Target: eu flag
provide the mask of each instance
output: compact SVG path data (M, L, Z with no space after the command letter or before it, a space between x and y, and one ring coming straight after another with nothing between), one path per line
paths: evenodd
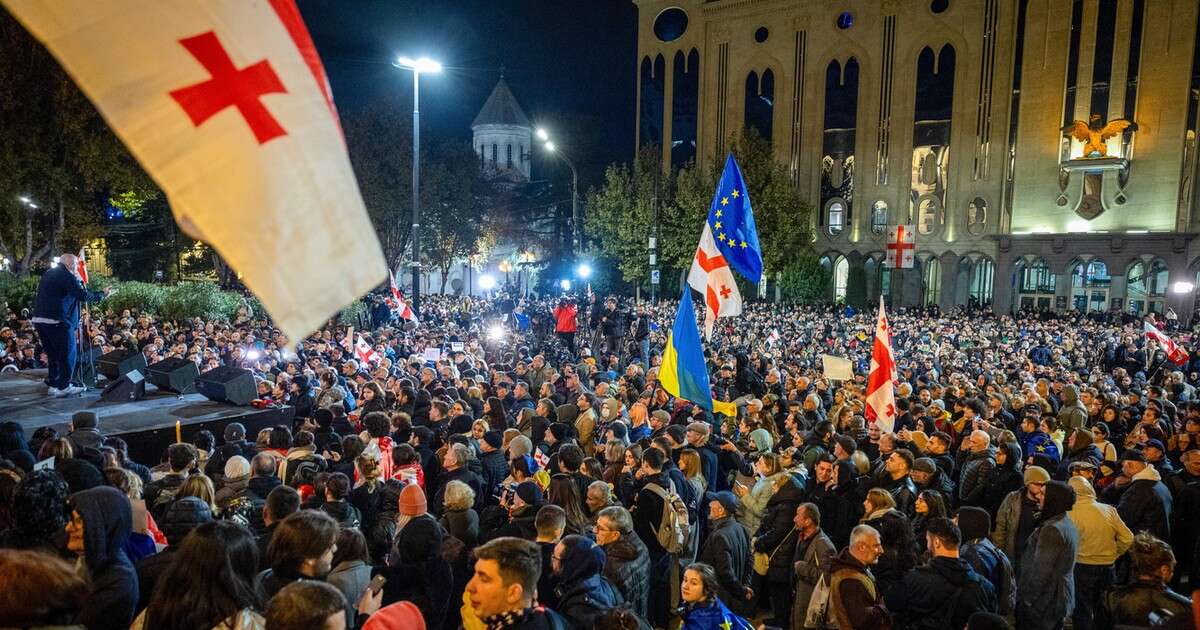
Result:
M752 283L760 282L762 275L762 256L750 199L741 171L732 153L727 158L722 175L711 205L707 220L718 249L730 267Z

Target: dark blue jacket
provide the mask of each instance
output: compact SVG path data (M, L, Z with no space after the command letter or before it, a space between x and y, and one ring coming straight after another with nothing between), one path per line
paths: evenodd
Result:
M77 327L80 317L80 302L97 302L104 297L104 293L87 291L72 271L61 265L56 265L47 271L41 278L35 302L34 317L39 317L57 320L65 323L70 327Z
M132 623L139 596L137 575L124 550L124 546L131 532L132 515L129 500L119 491L107 485L71 494L71 503L82 518L84 525L84 558L91 577L91 589L87 597L87 602L74 621L91 630L125 630Z
M683 630L749 630L754 627L745 619L735 614L718 598L714 598L710 601L692 606L685 606L680 610Z

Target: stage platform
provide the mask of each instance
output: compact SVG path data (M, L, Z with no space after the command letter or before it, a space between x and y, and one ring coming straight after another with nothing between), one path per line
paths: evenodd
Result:
M49 426L64 434L73 413L83 410L93 411L99 416L101 432L108 436L120 436L129 444L129 456L142 464L153 465L160 461L165 448L175 441L175 423L180 422L183 439L187 441L196 432L206 429L214 433L219 445L226 424L236 421L246 425L248 439L252 440L259 430L278 424L293 425L294 407L259 409L211 401L199 394L180 395L169 392L161 392L147 383L145 398L139 401L110 403L100 400L100 389L89 389L79 396L60 398L46 397L45 369L0 374L0 421L16 421L24 427L28 439L37 428Z

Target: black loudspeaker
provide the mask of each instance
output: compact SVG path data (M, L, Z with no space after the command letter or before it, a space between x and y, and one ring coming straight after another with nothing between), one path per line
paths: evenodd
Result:
M103 355L96 360L96 371L110 380L115 380L134 370L144 373L147 366L145 357L138 349L119 349Z
M108 383L101 393L101 400L108 402L127 402L141 400L145 394L145 380L140 371L133 370Z
M194 362L186 359L176 358L168 358L147 367L147 380L159 390L185 394L196 392L195 381L199 374L198 365Z
M102 353L100 348L93 347L91 348L82 348L77 356L75 372L72 382L80 383L90 388L96 387L96 378L97 362Z
M254 377L248 369L233 367L219 367L202 374L194 380L196 391L211 400L219 402L227 402L235 405L246 406L257 397L257 392Z

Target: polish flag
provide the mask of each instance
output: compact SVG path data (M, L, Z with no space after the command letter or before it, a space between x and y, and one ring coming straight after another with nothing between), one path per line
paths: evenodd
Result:
M1148 321L1144 321L1144 330L1147 338L1155 341L1166 353L1168 359L1177 365L1182 365L1187 363L1189 357L1188 352L1181 347L1166 335L1160 331Z
M710 340L716 318L741 315L743 302L731 269L724 257L718 249L708 222L706 222L701 237L688 277L688 284L695 290L705 296L705 339Z
M88 285L89 280L83 248L81 248L77 257L76 274L79 278L84 286Z
M178 224L190 235L213 246L260 299L282 332L294 342L321 326L334 313L384 280L387 268L354 177L325 71L294 0L218 1L108 0L0 0L1 4L49 49L167 196Z
M379 356L367 342L359 334L356 338L354 354L356 359L361 363L368 364L373 364L379 361Z
M413 321L417 321L417 317L403 297L399 289L393 274L389 268L389 276L391 297L388 300L388 304L393 311L397 311L401 318Z
M890 339L890 334L882 295L881 296L866 393L866 403L865 416L867 420L876 424L882 431L891 433L894 429L896 416L894 392L894 384L896 380L896 362Z

